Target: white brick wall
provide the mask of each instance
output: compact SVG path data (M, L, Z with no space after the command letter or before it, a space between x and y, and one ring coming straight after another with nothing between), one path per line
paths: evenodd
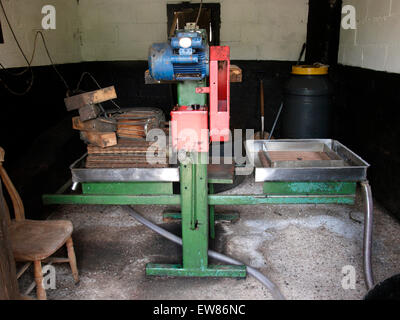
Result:
M4 6L15 33L26 55L30 60L33 49L35 31L42 29L41 23L43 16L41 12L43 6L48 4L55 5L57 14L56 17L56 30L42 30L46 38L48 47L56 63L69 63L81 61L79 24L79 20L76 1L68 0L2 0ZM6 67L13 67L26 66L26 62L17 47L1 10L0 11L0 20L4 39L4 43L0 45L0 62ZM38 38L36 54L32 65L48 65L49 61L40 38Z
M306 38L308 10L308 0L211 0L206 2L221 2L221 44L231 46L231 59L268 60L295 60ZM177 3L181 1L155 0L80 0L79 11L82 21L82 32L84 36L89 32L91 42L83 41L82 52L83 60L118 60L122 59L137 60L147 60L148 47L153 43L159 41L167 41L167 16L166 3ZM116 28L117 32L116 40L107 33L103 37L100 30L97 34L93 28L94 19L103 23L112 21L108 28ZM114 44L114 51L103 48L108 48ZM191 1L199 4L199 0ZM121 13L122 18L118 19ZM93 41L97 37L97 41Z
M50 50L58 63L85 61L134 60L146 60L149 46L153 43L167 41L167 3L179 3L179 0L78 0L41 0L3 0L11 20L27 54L32 53L33 29L40 28L42 19L41 8L44 4L54 4L57 10L57 31L46 31ZM204 0L204 2L221 3L221 44L231 46L231 59L260 60L296 60L302 45L306 39L308 10L308 0ZM0 62L8 67L23 66L24 62L17 50L2 16L0 16L6 43L0 45ZM49 64L40 46L34 65ZM192 0L191 3L199 3L199 0Z
M355 6L357 13L357 30L345 30L341 29L341 33L339 55L339 62L346 65L356 66L376 70L400 73L400 39L399 35L400 29L400 0L345 0L344 5L349 4Z

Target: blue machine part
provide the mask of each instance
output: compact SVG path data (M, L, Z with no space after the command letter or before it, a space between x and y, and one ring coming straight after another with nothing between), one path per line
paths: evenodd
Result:
M208 46L206 38L203 38L201 33L195 32L179 32L171 39L170 43L155 43L150 47L149 58L149 68L150 74L154 79L159 81L164 80L199 80L203 79L209 75L208 53Z

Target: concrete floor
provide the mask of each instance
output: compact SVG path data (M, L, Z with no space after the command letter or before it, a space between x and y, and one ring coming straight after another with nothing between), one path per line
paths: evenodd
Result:
M363 206L359 195L356 206L330 205L262 206L221 207L219 212L235 211L240 213L241 219L235 223L217 222L217 239L210 244L213 249L231 256L257 268L278 285L287 299L362 299L366 293L362 269L362 239L363 225L355 220L363 221ZM54 207L50 219L70 219L74 226L74 239L81 282L75 287L68 265L56 265L57 277L57 290L47 290L49 299L272 299L270 293L257 281L250 276L245 279L232 279L210 278L206 279L146 277L144 272L146 263L177 263L181 261L181 252L178 246L164 239L132 219L117 206L60 206ZM376 280L381 281L400 272L400 225L375 203L374 241L373 246L373 264ZM136 211L174 233L180 234L179 222L163 223L161 217L162 211L174 208L163 206L134 206ZM341 283L343 277L342 268L350 264L356 268L356 290L343 290ZM255 184L251 175L238 187L228 192L239 194L261 192L261 184ZM31 283L33 278L31 270L20 279L21 291Z

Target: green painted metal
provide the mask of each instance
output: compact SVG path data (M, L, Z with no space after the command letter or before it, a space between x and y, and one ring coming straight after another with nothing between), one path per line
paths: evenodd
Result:
M263 189L265 194L297 195L305 195L309 194L318 195L355 195L357 182L264 182Z
M166 264L154 264L150 263L146 265L146 275L153 276L171 276L194 277L221 277L246 278L246 266L242 265L210 265L203 269L197 269L183 268L182 265Z
M46 194L42 196L43 205L62 204L73 204L116 205L180 205L180 195L139 195L135 196L127 195L83 195L61 194ZM256 195L208 195L208 205L246 205L269 204L354 204L355 196L310 196L306 197L296 196L276 196L272 197Z
M197 87L206 87L206 83L205 79L200 81L185 81L177 83L178 99L178 106L190 106L196 104L203 106L207 104L207 94L197 94L195 91Z
M240 217L239 213L235 212L231 213L215 213L214 215L215 221L235 221L239 219ZM179 212L165 212L161 215L163 215L163 220L167 221L170 220L181 220L181 213Z
M42 196L42 200L44 205L62 204L79 204L88 205L92 204L99 205L180 205L180 195L84 195L62 194L46 194Z
M209 221L210 233L210 237L213 239L215 239L215 208L213 205L209 205ZM209 194L214 194L214 187L212 183L210 183L209 186Z
M173 186L172 182L110 182L100 182L96 183L82 183L82 190L83 194L98 194L135 195L159 195L163 194L166 195L173 194Z
M233 184L233 179L229 179L213 178L209 178L208 181L209 184Z
M238 220L240 217L239 213L235 212L231 213L215 213L215 220L218 221L230 221L232 222Z
M193 162L189 163L180 163L180 170L181 202L182 223L183 259L183 268L191 270L206 270L208 265L208 233L209 229L208 216L208 204L207 198L208 194L207 181L207 165L208 153L192 153Z
M209 205L247 205L270 204L338 204L354 204L355 196L320 196L316 195L312 196L272 196L264 195L266 196L254 195L209 195L208 199Z

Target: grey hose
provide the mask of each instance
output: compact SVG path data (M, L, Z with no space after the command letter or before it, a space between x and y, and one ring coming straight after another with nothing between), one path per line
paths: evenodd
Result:
M365 206L364 232L363 254L364 270L364 275L368 291L374 287L374 279L373 275L371 258L372 252L372 244L373 222L373 204L372 193L371 188L368 181L361 183L363 191Z
M182 245L182 239L175 235L163 229L146 219L140 215L130 207L125 207L130 209L127 212L128 214L147 227L171 241L177 244ZM285 298L280 291L278 287L265 276L260 272L252 267L246 266L247 272L258 280L269 290L273 297L277 300L285 300ZM208 249L208 255L222 262L234 265L243 265L243 263L239 261L224 255Z

